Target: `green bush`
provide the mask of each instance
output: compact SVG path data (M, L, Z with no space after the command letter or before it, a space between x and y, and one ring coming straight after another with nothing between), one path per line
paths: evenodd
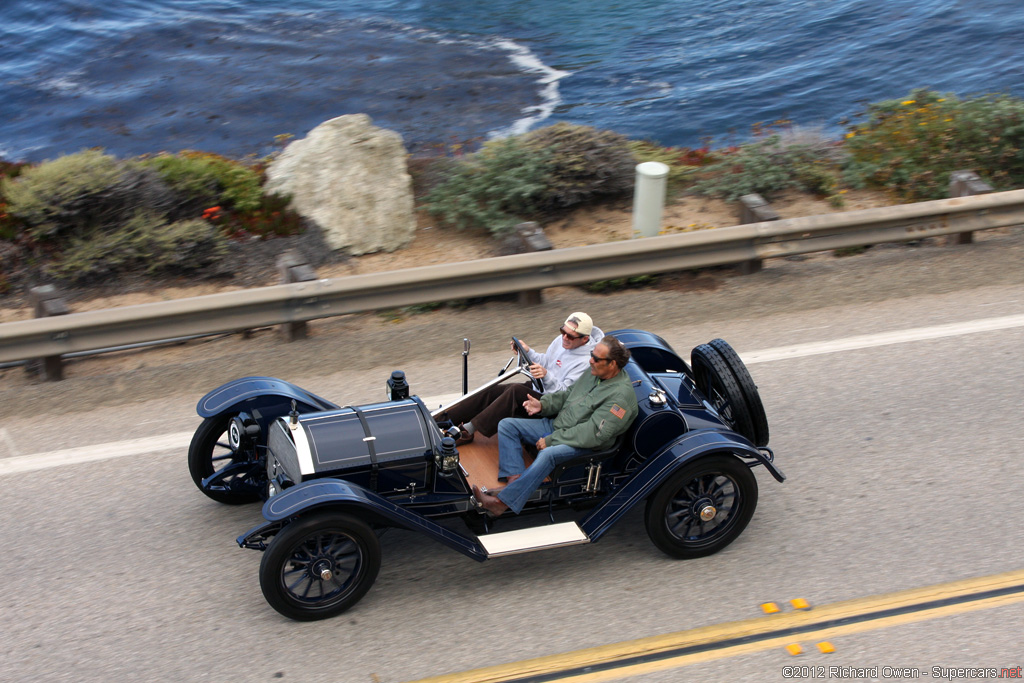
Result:
M196 219L169 223L161 216L140 209L126 224L116 231L94 234L88 238L74 238L65 248L61 254L47 269L51 274L63 280L75 283L95 282L111 276L133 271L154 275L175 275L196 273L217 262L227 251L226 239L218 229L209 222Z
M545 188L548 182L550 153L545 150L536 150L524 145L520 138L514 137L487 142L480 150L454 165L447 179L438 184L425 198L426 209L435 217L458 228L483 227L497 235L507 231L533 212L537 197Z
M698 179L694 186L695 192L708 196L716 196L733 202L745 194L757 193L768 199L787 189L797 189L827 196L835 194L839 172L838 157L840 153L833 143L811 136L774 134L764 139L743 145L724 154L720 161L703 168L695 174Z
M70 238L84 238L96 230L111 230L124 223L140 206L161 214L173 205L173 194L152 171L122 162L97 150L87 150L22 170L18 178L3 180L2 191L7 200L9 212L24 223L30 236L40 241L60 244Z
M533 197L534 213L554 212L602 198L620 195L631 190L633 186L636 161L627 138L613 132L580 125L559 123L521 135L523 144L539 153L548 153L548 177L543 191Z
M992 94L964 99L919 88L903 99L882 101L871 105L857 117L865 120L849 127L844 145L850 156L844 170L847 181L858 187L873 186L890 190L903 199L913 201L947 197L950 172L961 169L975 170L1000 190L1024 186L1024 100L1006 95Z
M214 154L192 151L184 151L174 155L164 153L156 156L141 159L139 163L145 167L154 169L171 188L200 210L216 205L242 212L254 211L260 208L261 188L261 178L257 172L238 162Z
M617 134L588 127L561 123L522 135L486 143L475 153L443 165L436 164L431 167L434 172L441 171L447 174L424 198L425 208L439 220L459 228L483 227L498 235L524 220L555 214L573 206L602 197L618 195L631 189L636 161L626 139Z

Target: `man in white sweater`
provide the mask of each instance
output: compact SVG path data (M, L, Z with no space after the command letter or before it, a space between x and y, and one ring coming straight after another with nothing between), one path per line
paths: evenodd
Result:
M586 313L576 312L570 314L560 329L560 335L553 340L544 353L539 353L520 340L530 362L529 372L542 383L545 394L569 388L589 367L590 353L605 335ZM456 441L459 445L472 441L476 431L488 437L496 434L499 421L507 417L527 417L523 404L529 395L538 398L542 395L534 389L531 382L495 385L449 408L443 417L460 427L460 434Z

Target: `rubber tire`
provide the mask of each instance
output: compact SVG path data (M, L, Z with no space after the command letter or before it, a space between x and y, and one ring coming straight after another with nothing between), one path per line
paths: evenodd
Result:
M701 344L691 351L691 363L698 388L718 411L723 420L735 431L753 441L754 429L745 397L729 366L716 349L708 344ZM725 400L725 406L717 404L712 389L716 389L719 396Z
M724 340L717 338L708 343L719 353L731 370L744 396L752 425L752 442L757 446L766 446L769 441L769 430L767 417L757 387L745 365L732 347Z
M645 514L646 529L654 545L668 555L678 559L693 559L717 553L738 538L753 516L757 504L758 490L756 479L749 467L735 456L721 454L702 457L684 466L657 489L647 502ZM714 538L696 543L680 539L669 530L667 523L670 503L677 498L677 494L697 478L714 474L728 476L734 483L739 495L739 508L726 523L726 527Z
M259 571L261 589L268 603L277 611L284 616L297 621L313 621L337 616L350 608L363 598L375 581L381 565L381 549L379 539L368 524L356 517L342 513L321 513L301 518L287 525L272 541L262 558ZM283 583L281 573L297 547L312 537L326 532L342 533L358 545L361 557L352 585L340 595L324 605L316 607L300 603L289 594Z
M188 450L188 465L190 474L198 489L210 498L223 504L234 505L245 504L260 501L261 497L256 493L212 491L202 488L202 480L214 473L214 466L212 461L213 451L221 436L225 434L229 422L235 414L223 414L205 419L194 434Z

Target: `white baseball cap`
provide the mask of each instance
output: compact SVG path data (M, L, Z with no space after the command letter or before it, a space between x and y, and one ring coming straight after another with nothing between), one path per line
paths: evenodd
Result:
M572 323L576 325L575 330L576 333L582 336L590 336L593 326L591 317L585 313L581 312L574 312L569 315L564 324Z

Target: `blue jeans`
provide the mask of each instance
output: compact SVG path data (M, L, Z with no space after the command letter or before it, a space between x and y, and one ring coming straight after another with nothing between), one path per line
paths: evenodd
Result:
M529 468L525 467L522 448L523 443L533 444L542 437L551 434L554 430L551 418L505 418L500 421L498 428L499 456L499 478L518 474L520 477L500 491L497 497L518 515L529 498L558 464L592 451L565 445L554 445L541 450Z

